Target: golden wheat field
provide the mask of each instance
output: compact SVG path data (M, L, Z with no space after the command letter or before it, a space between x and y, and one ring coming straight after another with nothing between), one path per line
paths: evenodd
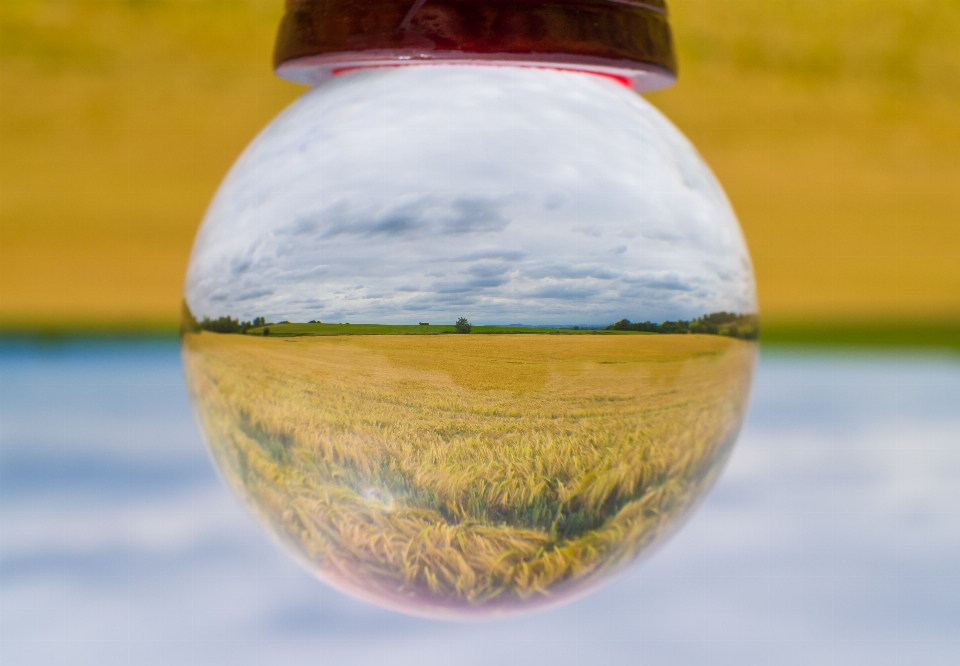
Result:
M955 321L960 305L960 95L960 2L939 0L669 0L680 65L678 85L649 97L696 145L723 183L741 220L753 258L765 322L840 320L855 325L867 318L887 325L930 317ZM204 210L231 163L261 128L304 90L272 75L269 59L284 3L279 0L188 1L180 0L6 0L0 8L0 328L87 327L175 328L190 247Z
M331 584L389 606L419 613L498 613L553 602L586 590L629 562L672 527L711 483L736 435L744 413L755 354L754 343L715 336L592 335L358 336L271 338L203 332L183 335L183 353L190 392L220 471L253 513L314 572Z

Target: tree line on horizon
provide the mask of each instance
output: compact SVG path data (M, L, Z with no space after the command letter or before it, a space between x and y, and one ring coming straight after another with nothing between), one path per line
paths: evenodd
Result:
M759 336L759 324L757 314L739 314L722 311L705 315L693 320L664 321L659 324L647 321L643 322L631 322L627 319L623 319L613 324L606 326L604 330L630 331L643 332L661 334L696 334L719 335L749 340L756 340Z
M640 322L632 322L625 318L607 326L602 330L641 332L659 334L697 334L718 335L748 340L756 340L759 335L758 317L754 314L739 314L722 311L708 314L692 320L680 320L657 323L648 321ZM270 325L264 317L257 317L250 321L242 321L227 315L212 319L206 316L201 320L197 320L184 300L182 306L181 333L205 331L229 334L245 334L251 329ZM455 323L455 331L462 334L471 332L472 326L466 318L462 317ZM270 329L265 329L263 334L268 335ZM319 323L314 320L307 323Z
M203 330L220 333L246 334L250 329L267 325L266 319L262 317L257 317L250 321L241 321L227 315L212 319L206 316L201 320L197 320L184 300L182 305L181 332L198 332Z

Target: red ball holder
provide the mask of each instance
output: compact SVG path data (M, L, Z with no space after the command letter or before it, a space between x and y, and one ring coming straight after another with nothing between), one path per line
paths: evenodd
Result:
M677 69L665 0L339 0L289 0L279 29L274 60L279 77L313 86L336 74L358 68L459 63L543 67L577 70L612 76L641 93L672 85L676 78Z

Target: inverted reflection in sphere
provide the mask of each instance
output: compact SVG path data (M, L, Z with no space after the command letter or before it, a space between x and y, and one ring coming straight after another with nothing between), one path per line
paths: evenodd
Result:
M217 193L196 240L186 280L183 352L190 391L214 456L226 480L266 528L318 577L355 595L407 612L445 617L508 614L559 602L590 590L669 532L710 486L739 430L753 371L756 305L749 257L738 224L718 184L684 137L648 103L614 81L589 74L509 67L427 66L352 72L311 91L275 120L245 151Z

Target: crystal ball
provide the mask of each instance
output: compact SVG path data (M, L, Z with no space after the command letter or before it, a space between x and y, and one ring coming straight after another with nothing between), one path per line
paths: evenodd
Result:
M539 609L583 595L621 572L678 526L714 482L734 443L746 408L756 355L756 297L749 255L739 225L720 186L687 139L651 105L610 76L545 68L465 65L374 68L347 72L307 92L267 127L242 154L214 197L196 238L185 283L181 346L189 393L210 451L225 481L269 534L319 579L350 594L405 613L444 618L498 617Z

